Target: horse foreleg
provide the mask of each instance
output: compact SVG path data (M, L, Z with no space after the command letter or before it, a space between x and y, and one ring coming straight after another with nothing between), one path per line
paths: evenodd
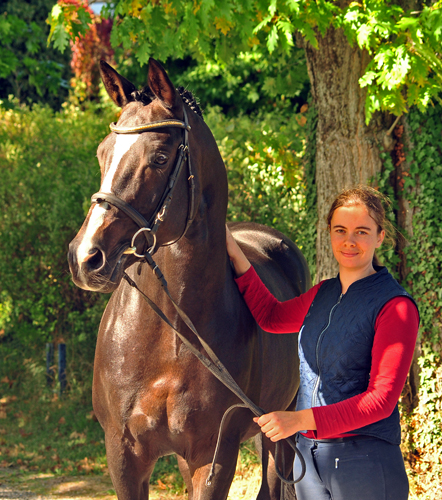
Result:
M137 451L135 443L131 443L125 436L118 433L106 432L105 442L106 444L106 453L109 472L118 500L148 500L149 496L149 480L155 465L155 460L147 461L145 457L140 457Z
M178 466L181 474L186 485L188 496L188 500L193 500L193 489L192 476L188 465L184 458L180 457L182 456L177 455Z
M200 462L205 465L187 463L192 479L192 500L224 500L227 498L229 491L236 469L239 447L239 440L234 443L229 440L229 442L223 442L215 464L214 474L211 479L210 484L206 484L211 468L211 463L213 456L213 451Z
M285 500L296 499L294 487L290 485L282 485L281 481L276 472L275 456L276 444L272 442L260 433L255 437L255 444L261 458L262 466L262 481L260 490L258 495L257 500L281 500L282 497ZM290 447L282 443L284 447L284 462L280 453L278 459L278 467L285 477L289 477L293 467L294 453ZM281 488L284 488L282 496L281 494Z

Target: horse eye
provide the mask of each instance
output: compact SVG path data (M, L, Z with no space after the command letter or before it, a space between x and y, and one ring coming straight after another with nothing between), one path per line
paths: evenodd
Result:
M164 165L168 160L168 156L167 156L163 154L158 154L155 158L154 163L158 165Z
M110 210L110 208L111 208L109 203L107 202L102 202L98 205L101 205L99 206L105 210Z

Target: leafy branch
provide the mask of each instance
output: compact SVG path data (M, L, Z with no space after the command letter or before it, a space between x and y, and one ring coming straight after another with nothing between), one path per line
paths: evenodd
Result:
M260 0L245 3L238 0L219 2L209 0L181 1L117 0L113 6L114 25L111 38L112 45L131 49L141 64L146 64L150 55L162 60L190 55L197 59L227 61L241 52L256 52L269 55L288 54L293 50L293 34L299 32L312 47L318 48L318 36L325 36L328 29L343 29L349 42L370 53L372 58L360 80L360 86L366 88L366 118L367 124L375 111L387 111L399 116L414 104L423 110L442 90L442 65L440 52L442 33L442 0L437 1L418 12L405 10L393 1L363 0L353 2L343 8L331 1L287 0L283 2L275 0ZM85 5L78 0L61 0L53 9L49 19L51 26L50 39L58 49L64 50L69 41L88 30L90 18ZM113 10L109 6L108 15Z
M48 19L51 28L48 39L48 46L52 41L55 47L63 53L69 44L69 40L74 41L80 35L84 35L90 27L91 21L91 12L87 4L81 1L71 0L61 1L54 5Z

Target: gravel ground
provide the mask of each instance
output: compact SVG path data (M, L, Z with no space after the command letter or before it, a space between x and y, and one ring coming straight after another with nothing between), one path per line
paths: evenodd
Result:
M0 469L0 500L90 500L96 498L102 500L116 500L116 496L113 494L112 485L109 476L104 475L100 476L95 475L81 476L56 476L52 474L44 474L22 475L20 470L9 469Z
M0 468L0 500L118 500L113 490L109 475L58 476L53 474L44 474L38 473L31 475L24 475L18 468ZM251 500L256 498L260 483L260 467L253 467L249 469L239 466L230 490L228 500ZM149 496L151 500L187 500L187 495L179 495L171 493L162 483L158 485L151 485Z
M36 495L30 491L26 491L18 490L14 488L1 484L0 485L0 500L39 500L42 498L40 495Z

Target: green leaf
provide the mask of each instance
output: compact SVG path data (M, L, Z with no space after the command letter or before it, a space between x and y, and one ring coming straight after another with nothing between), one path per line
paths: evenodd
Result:
M373 71L368 71L359 79L359 83L362 88L363 88L367 86L372 85L377 75L377 73Z
M278 33L278 29L276 25L273 25L268 36L267 42L267 46L270 53L272 53L275 49L277 45L279 36Z
M79 21L80 21L84 28L86 28L86 24L87 26L92 20L90 13L84 8L79 8L77 11Z
M137 58L141 65L147 64L151 55L151 47L150 42L146 41L142 44L141 44L137 51Z
M55 4L52 9L51 12L50 16L53 21L57 21L59 22L62 20L63 16L63 12L62 8L59 4Z
M404 30L405 31L410 29L414 30L418 28L419 24L419 18L406 17L402 17L397 24L397 26L400 30Z
M15 71L19 64L19 61L14 52L6 48L0 47L0 78L7 78L11 73Z
M366 24L363 24L357 31L357 42L360 48L362 49L365 47L370 53L371 51L371 36L373 32L373 27Z
M267 16L254 28L253 33L256 34L270 23L272 19L272 16Z
M58 24L55 28L52 35L52 39L54 44L54 47L60 51L62 53L64 52L67 47L69 43L69 36L65 29L64 25L60 24Z
M8 20L6 16L1 16L0 19L0 34L2 37L6 37L9 33L11 29L11 24Z

